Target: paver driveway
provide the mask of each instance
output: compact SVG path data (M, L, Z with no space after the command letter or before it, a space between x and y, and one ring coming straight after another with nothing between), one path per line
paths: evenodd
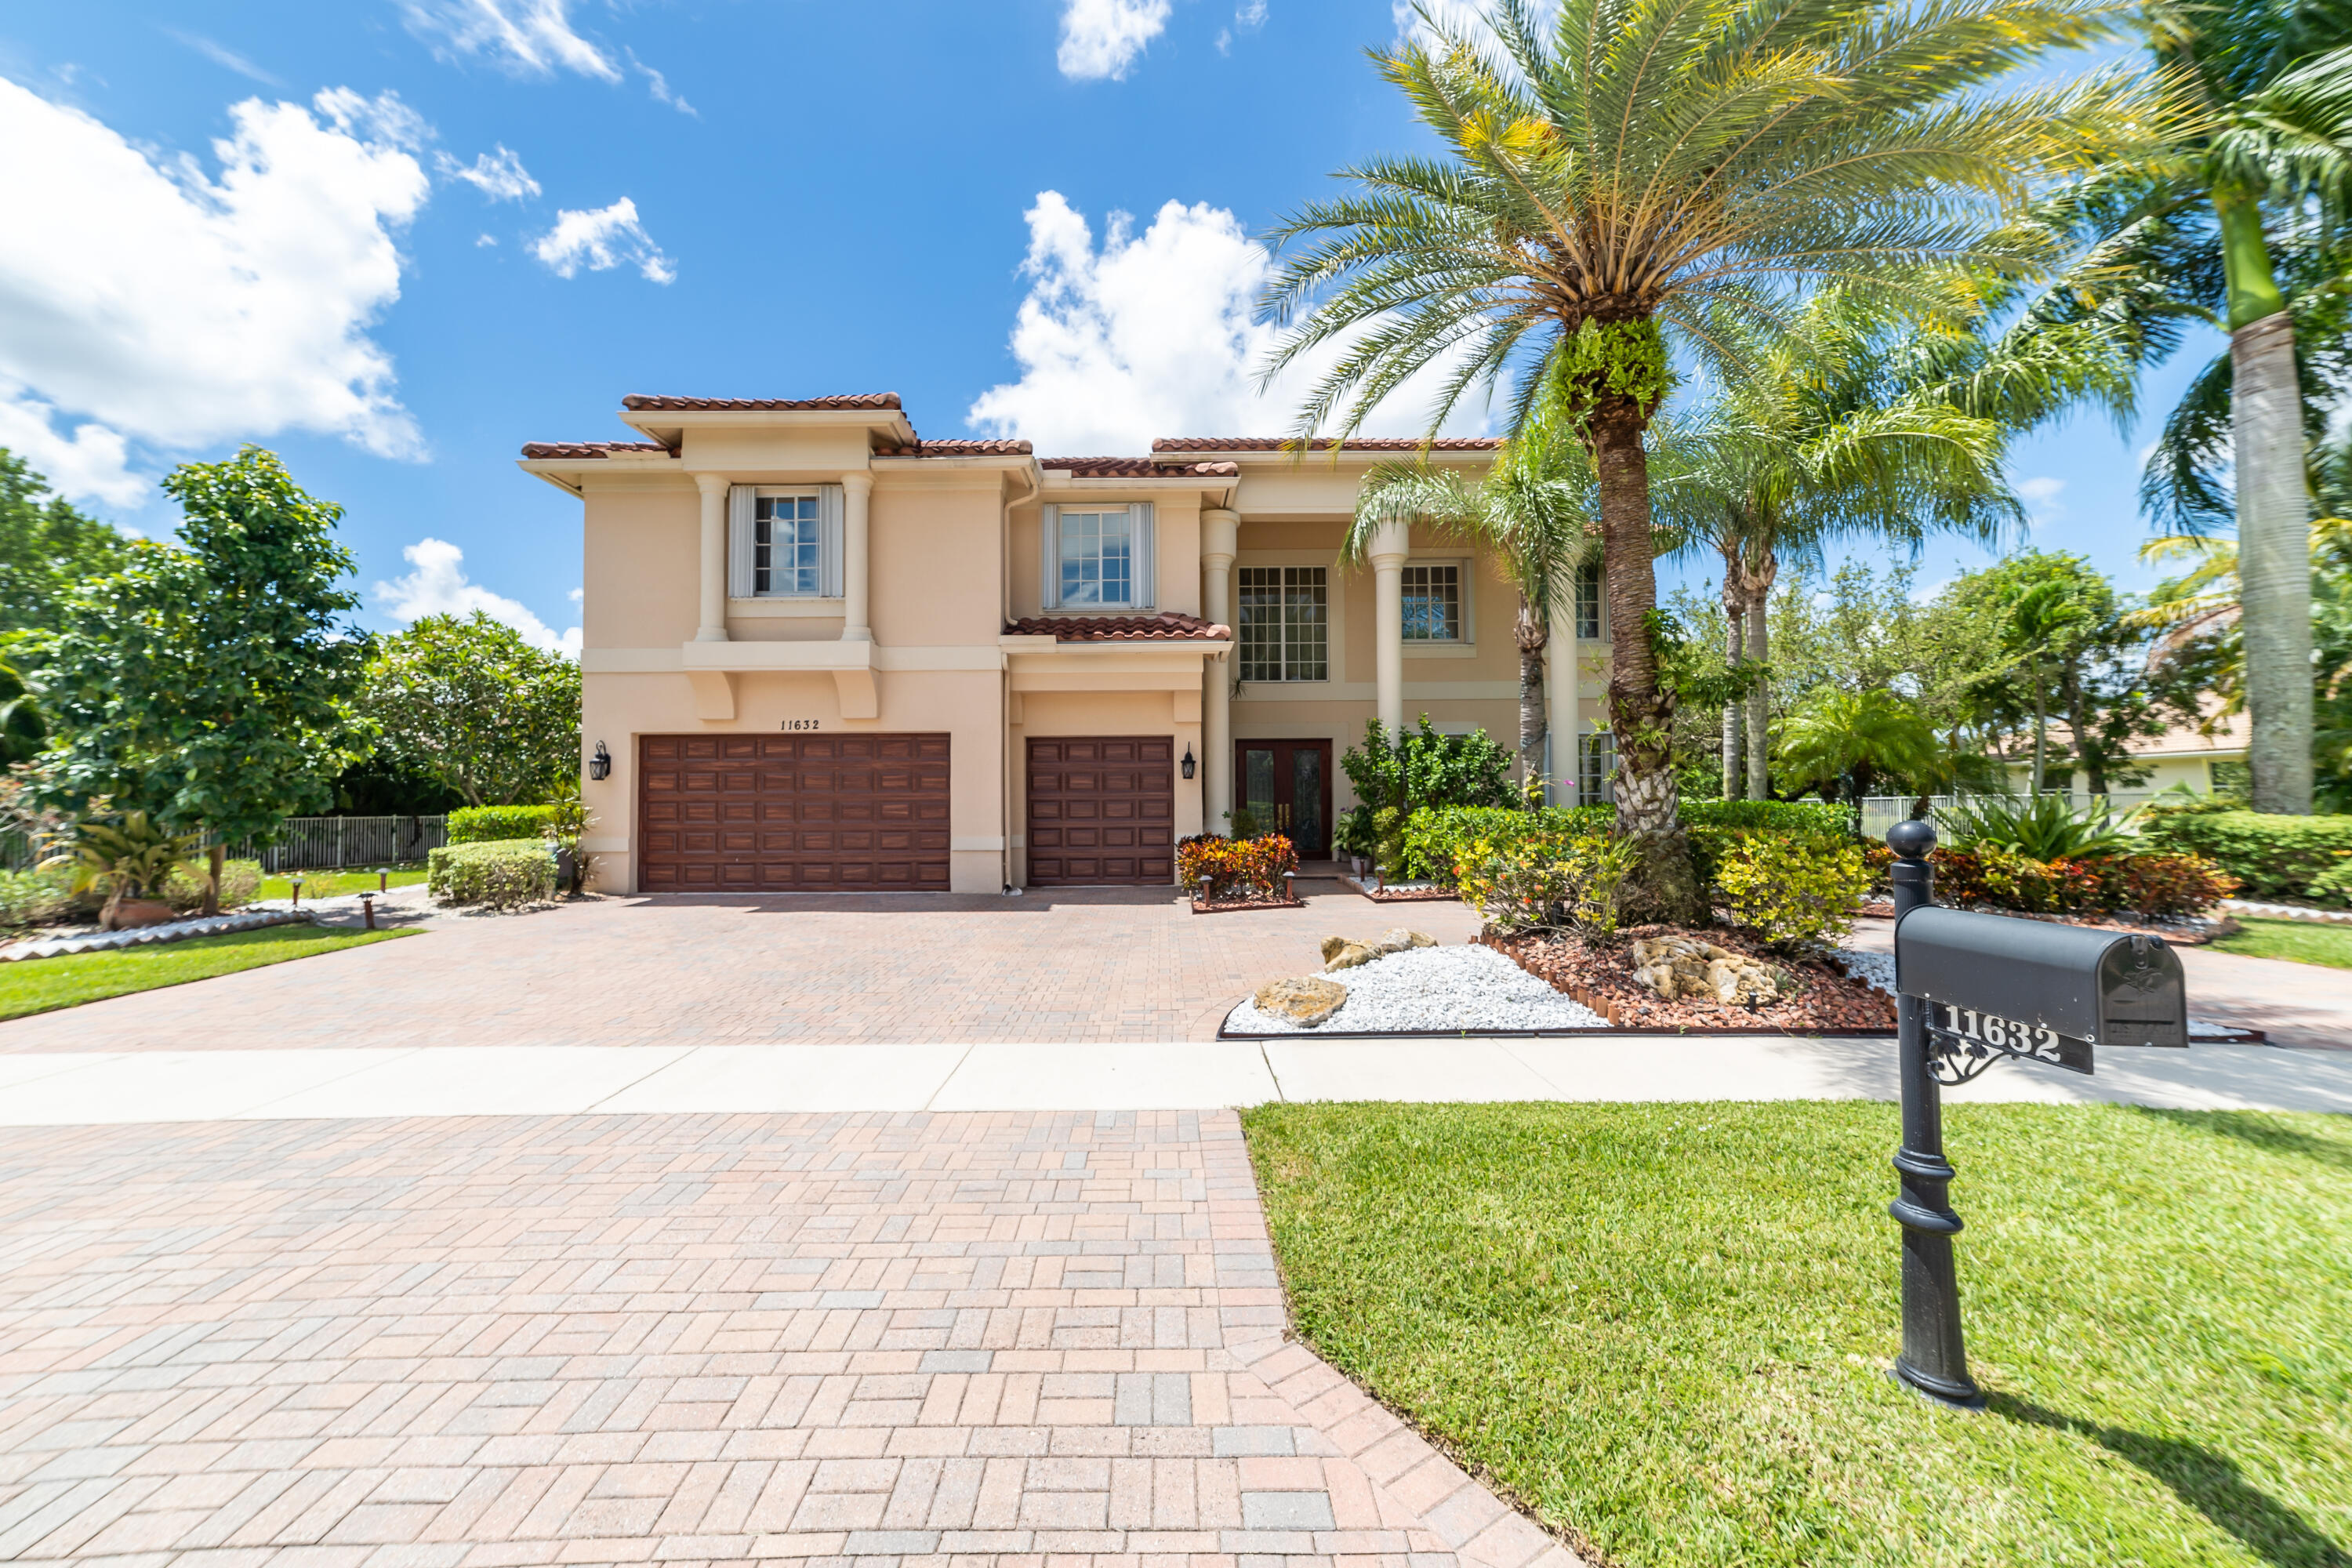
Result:
M1575 1560L1283 1333L1280 1295L1236 1120L1227 1111L951 1116L475 1119L67 1129L10 1135L0 1156L0 1561L394 1568L781 1559L921 1568L963 1563L1331 1564L1333 1568L1570 1568Z
M0 1024L0 1051L311 1046L573 1045L1175 1040L1211 1038L1234 1001L1268 980L1319 968L1318 941L1327 931L1365 936L1404 923L1452 942L1475 934L1476 916L1452 901L1379 906L1350 893L1308 897L1307 909L1195 915L1162 890L1079 889L1006 899L919 895L598 900L520 917L440 919L424 935Z

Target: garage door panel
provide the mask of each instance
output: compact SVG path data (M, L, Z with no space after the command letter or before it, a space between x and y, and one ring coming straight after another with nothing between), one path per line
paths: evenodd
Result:
M650 736L640 739L641 889L713 892L947 889L949 882L949 736L910 735Z
M1173 881L1173 742L1160 737L1084 737L1031 741L1029 744L1027 806L1028 880L1039 886L1097 884L1164 885Z

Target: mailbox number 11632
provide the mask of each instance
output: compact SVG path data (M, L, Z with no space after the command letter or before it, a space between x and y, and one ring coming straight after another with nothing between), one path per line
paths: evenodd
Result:
M1940 1026L1944 1032L1976 1041L2009 1054L2054 1063L2063 1062L2056 1032L2046 1026L2031 1026L1995 1015L1938 1003L1934 1005L1948 1014L1950 1022Z

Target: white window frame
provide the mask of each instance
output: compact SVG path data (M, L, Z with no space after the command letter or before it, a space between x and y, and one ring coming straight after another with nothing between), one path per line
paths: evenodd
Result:
M1150 609L1156 605L1156 533L1153 505L1149 501L1124 505L1062 503L1046 505L1042 510L1040 606L1046 611L1067 609L1074 614L1118 614ZM1065 605L1061 598L1060 549L1062 519L1065 512L1081 515L1111 514L1126 512L1130 525L1130 596L1127 601Z
M841 601L845 597L843 580L844 492L840 484L787 486L731 485L728 498L729 596L732 599L761 601ZM812 497L818 500L820 556L819 590L814 594L779 591L772 587L765 593L755 592L754 558L757 500L763 499Z
M1402 637L1407 657L1439 649L1465 648L1475 644L1474 563L1469 559L1456 557L1408 559L1404 570L1408 572L1415 568L1452 568L1455 574L1457 620L1456 635L1450 637Z
M1235 682L1259 688L1293 689L1303 686L1328 686L1335 681L1339 658L1337 585L1340 575L1328 565L1327 556L1309 560L1254 560L1237 563L1232 581L1235 644L1234 665ZM1272 679L1245 674L1241 572L1263 570L1280 572L1314 571L1323 574L1323 677L1319 678L1294 678L1287 675L1286 639L1277 649L1286 674ZM1289 585L1286 581L1279 590L1286 595Z
M1572 597L1572 610L1575 637L1580 641L1604 640L1607 631L1606 612L1607 597L1605 578L1599 563L1590 563L1578 569Z

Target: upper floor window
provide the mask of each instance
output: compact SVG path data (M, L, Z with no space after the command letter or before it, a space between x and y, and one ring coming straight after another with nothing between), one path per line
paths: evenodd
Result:
M1582 640L1599 640L1601 635L1602 581L1601 565L1588 563L1578 570L1575 584L1576 637Z
M839 485L803 488L733 486L729 496L729 595L737 598L839 598L843 596L843 490Z
M1328 679L1328 569L1318 566L1240 567L1237 585L1240 679L1244 681L1322 681Z
M1461 570L1457 564L1407 564L1402 571L1402 638L1409 641L1460 641L1463 635Z
M1045 510L1043 546L1045 567L1042 598L1045 609L1139 609L1152 604L1152 510L1149 502L1121 507L1047 506Z

